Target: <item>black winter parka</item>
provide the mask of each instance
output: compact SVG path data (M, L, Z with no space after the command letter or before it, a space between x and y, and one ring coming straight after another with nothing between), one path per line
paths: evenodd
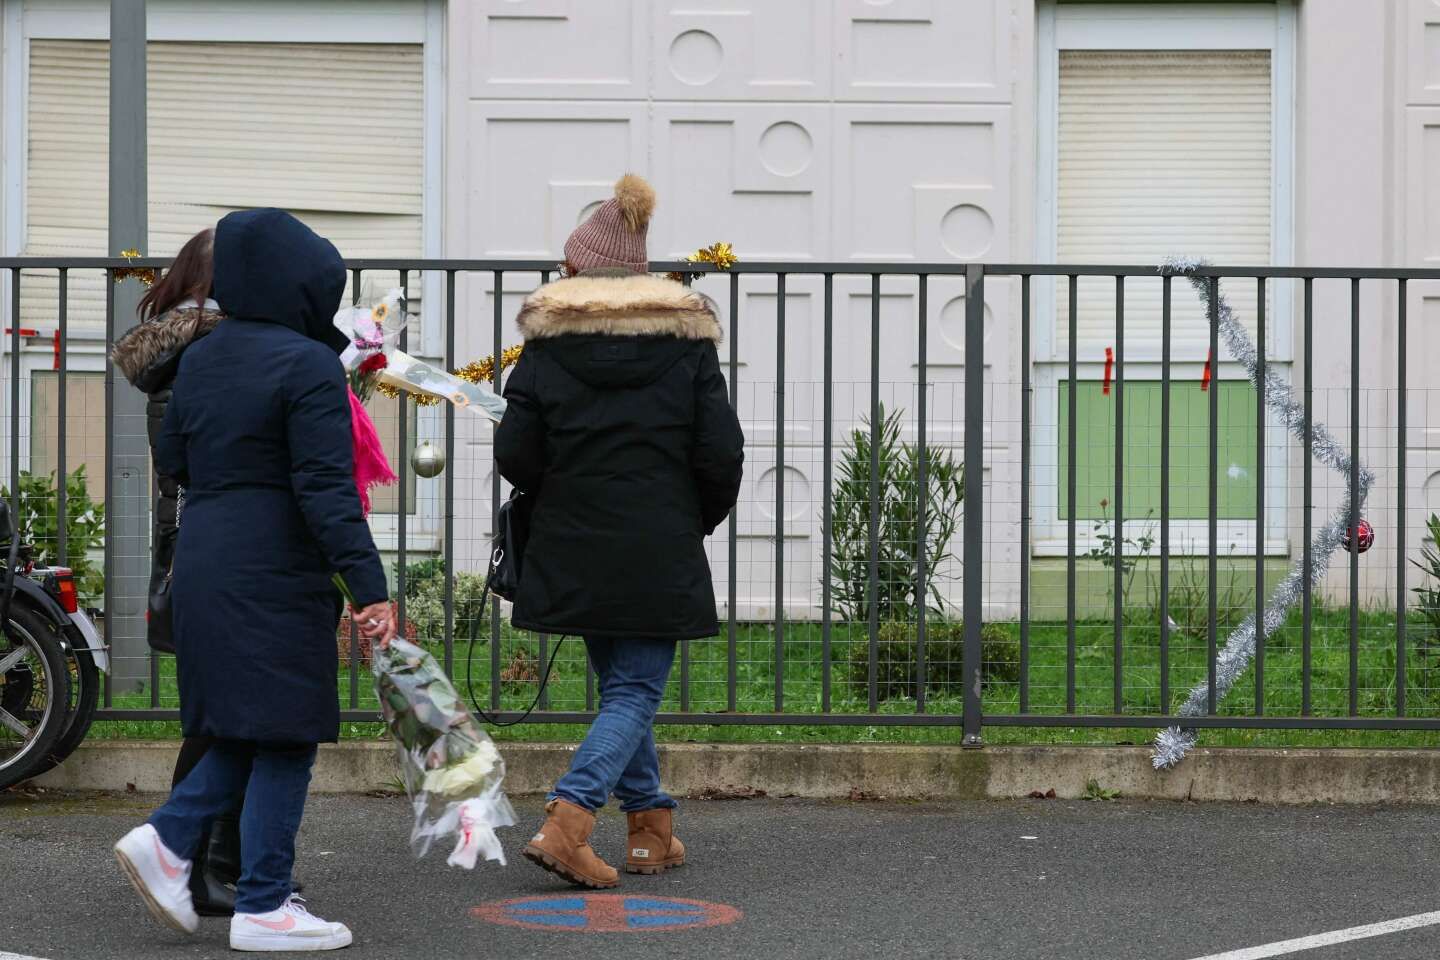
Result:
M568 636L684 640L717 635L716 599L703 540L726 518L738 498L743 466L743 434L729 400L716 349L722 332L713 301L675 281L615 271L597 271L545 285L527 299L517 320L526 346L503 391L509 405L495 436L496 461L504 478L536 499L512 622L519 629Z

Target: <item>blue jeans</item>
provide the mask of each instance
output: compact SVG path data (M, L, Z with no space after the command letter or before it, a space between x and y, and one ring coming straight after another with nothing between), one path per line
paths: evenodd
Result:
M660 706L675 654L674 641L585 639L586 648L598 680L601 700L599 713L575 755L569 771L560 779L549 799L563 799L592 813L604 806L612 792L626 813L678 806L660 787L659 762L653 733L654 719Z
M177 855L193 861L203 832L215 817L232 810L243 795L240 821L242 873L237 885L236 913L266 913L279 908L291 894L296 835L301 821L317 745L284 745L217 740L191 772L173 790L168 800L148 819L166 846Z

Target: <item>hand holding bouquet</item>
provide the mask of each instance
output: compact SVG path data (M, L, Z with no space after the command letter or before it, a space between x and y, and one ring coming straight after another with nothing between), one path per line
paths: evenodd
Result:
M425 854L436 837L455 833L458 841L447 862L471 870L480 856L505 864L505 857L494 828L515 824L514 812L502 790L505 767L496 747L472 717L437 661L420 647L403 639L396 639L375 654L372 664L381 712L398 748L405 787L416 814L410 842L417 857Z

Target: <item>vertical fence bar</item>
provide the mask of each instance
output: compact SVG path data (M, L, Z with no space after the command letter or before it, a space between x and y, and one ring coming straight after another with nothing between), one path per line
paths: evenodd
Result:
M786 279L785 273L776 273L777 360L776 403L775 525L775 585L774 704L776 713L784 712L784 611L785 445Z
M444 443L445 467L443 485L443 525L444 574L443 595L444 621L444 667L447 675L454 676L454 632L455 610L454 586L455 568L454 520L455 432L455 409L452 403L444 403ZM455 319L456 273L452 268L445 271L445 361L447 370L456 367Z
M150 680L150 708L157 709L161 707L160 688L160 671L159 652L150 647L147 651ZM158 487L158 478L155 472L152 453L150 468L145 473L150 489L149 504L151 511L151 530L146 532L153 536L154 528L154 492ZM62 491L66 485L64 472L59 472L57 485ZM145 584L147 592L144 615L147 625L149 616L148 601L148 577ZM65 522L60 517L56 529L63 531ZM59 386L61 392L65 391L63 380ZM67 563L62 552L60 563Z
M21 269L11 268L10 349L10 484L12 516L18 530L21 523L20 501L20 438L21 312L20 305ZM107 491L110 485L107 481Z
M738 511L732 507L728 520L728 593L727 616L727 710L732 713L737 711L738 633L737 607L738 599ZM740 281L739 275L732 273L730 277L729 384L731 407L738 413L738 380L739 362L738 358Z
M1115 477L1114 486L1115 519L1114 523L1113 640L1113 710L1118 714L1124 711L1123 695L1124 541L1123 531L1124 511L1124 276L1115 276L1116 311L1115 315L1116 357L1114 372L1115 434L1114 469Z
M879 381L880 375L880 312L881 278L878 273L872 276L871 302L870 437L870 477L868 515L868 565L867 578L868 662L867 683L869 712L876 713L878 705L878 688L879 579L878 508L880 497L879 473L880 469L881 413Z
M1172 311L1172 277L1166 274L1162 279L1162 316L1161 404L1160 457L1160 573L1159 601L1160 657L1160 711L1167 716L1170 712L1170 625L1169 602L1170 520L1170 464Z
M1313 278L1306 277L1303 282L1303 359L1304 385L1303 400L1304 412L1302 526L1302 716L1310 716L1311 710L1312 678L1311 673L1312 643L1313 593L1312 583L1313 553L1311 544L1313 501L1313 388L1314 377L1313 354Z
M1021 518L1020 541L1020 622L1019 713L1029 712L1030 555L1031 551L1030 481L1031 467L1031 424L1032 408L1031 385L1031 276L1021 275L1021 449L1020 506Z
M408 393L399 390L396 400L398 420L397 439L397 457L395 468L397 479L397 558L396 583L397 625L403 639L406 610L407 540L409 456L406 452L408 437ZM407 270L400 270L399 280L403 303L408 311L409 301L409 282ZM408 326L400 331L398 346L401 351L408 351Z
M494 393L500 393L503 322L503 270L494 270L493 278L493 358L491 384ZM491 604L491 642L490 646L491 674L490 697L491 709L499 710L501 695L500 677L501 669L501 626L500 603ZM492 518L491 531L498 530L498 516L501 503L501 479L498 467L492 470Z
M680 642L680 711L688 713L691 709L690 691L691 681L691 642L688 638ZM541 663L548 663L544 652L545 648L542 637L542 646Z
M918 474L916 480L916 583L915 590L917 617L916 654L916 711L924 714L927 682L926 652L927 600L927 566L926 541L928 494L926 429L928 380L927 356L928 318L928 276L921 273L918 277L918 382L917 413Z
M681 664L680 679L680 712L689 712L691 708L690 703L691 661L691 641L687 639L680 642L680 660ZM547 663L545 639L542 635L541 663Z
M115 618L119 610L114 601L114 485L111 479L114 474L114 365L109 356L115 337L114 271L107 268L104 273L105 295L105 337L106 355L104 389L105 398L104 429L104 456L106 480L104 498L105 520L103 536L104 554L102 564L104 582L103 599L106 644L110 647L112 655L112 671L105 674L103 684L103 705L107 710L113 706L112 674L115 666Z
M56 336L56 361L58 374L56 467L57 475L57 538L56 553L60 564L68 566L67 520L68 516L67 421L68 409L67 385L68 363L68 269L61 267L58 276L57 331Z
M1257 422L1256 451L1257 463L1256 467L1255 586L1255 709L1257 717L1264 715L1265 620L1265 507L1266 461L1265 455L1266 419L1265 395L1266 391L1266 279L1262 277L1257 280L1257 360L1256 410Z
M1396 570L1397 574L1396 695L1397 717L1406 716L1407 645L1406 556L1407 390L1407 281L1401 278L1398 282L1398 337L1397 464L1397 549Z
M585 658L586 692L586 710L594 712L596 705L596 700L595 677L593 666L586 651Z
M1218 451L1220 378L1219 373L1218 319L1219 277L1211 277L1209 295L1209 355L1210 361L1209 410L1208 538L1209 550L1207 574L1208 588L1207 669L1207 713L1215 714L1217 703L1218 595Z
M537 707L542 711L549 709L549 685L545 681L544 671L550 662L549 635L541 633L538 639L538 650L539 690L537 698ZM681 641L681 711L689 711L690 640ZM541 271L540 276L541 285L549 284L551 278L551 271ZM495 355L495 365L500 365L500 353ZM558 642L563 646L564 636Z
M965 360L965 504L963 522L963 701L963 741L966 746L980 746L983 718L982 687L983 567L984 509L984 318L985 298L983 265L971 263L967 266L965 306L966 311Z
M348 704L350 709L359 709L359 681L360 641L357 624L353 616L350 619L350 646L348 660ZM351 283L352 305L359 304L361 287L361 269L352 270Z
M1351 280L1351 308L1350 353L1351 379L1350 392L1351 446L1349 480L1349 514L1347 522L1350 535L1349 578L1350 589L1349 618L1349 712L1352 717L1359 715L1359 615L1360 609L1359 572L1359 519L1360 400L1360 280L1357 276Z
M832 529L833 521L833 275L828 273L824 275L823 362L823 443L822 568L822 712L828 713L831 708L832 662L832 585L831 580L833 556Z
M1067 453L1066 497L1067 519L1066 598L1067 623L1066 632L1066 713L1076 713L1076 661L1077 649L1076 626L1077 476L1077 393L1076 382L1078 374L1078 276L1070 274L1068 282Z

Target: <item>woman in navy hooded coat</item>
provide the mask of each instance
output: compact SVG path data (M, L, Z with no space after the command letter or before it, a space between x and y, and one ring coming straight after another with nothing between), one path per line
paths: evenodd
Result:
M333 246L282 210L261 210L230 214L217 225L214 243L214 296L227 318L183 356L156 451L157 467L178 478L184 493L172 588L183 733L216 738L215 745L155 814L116 846L117 857L157 918L189 932L197 925L186 880L203 828L244 794L241 816L242 870L231 929L231 946L240 949L327 949L350 943L348 929L310 916L291 894L294 840L318 743L338 738L335 634L342 603L330 576L341 573L360 608L355 616L364 631L387 642L394 632L383 568L364 518L354 480L350 412L345 375L337 356L347 341L331 324L346 282L342 260Z

